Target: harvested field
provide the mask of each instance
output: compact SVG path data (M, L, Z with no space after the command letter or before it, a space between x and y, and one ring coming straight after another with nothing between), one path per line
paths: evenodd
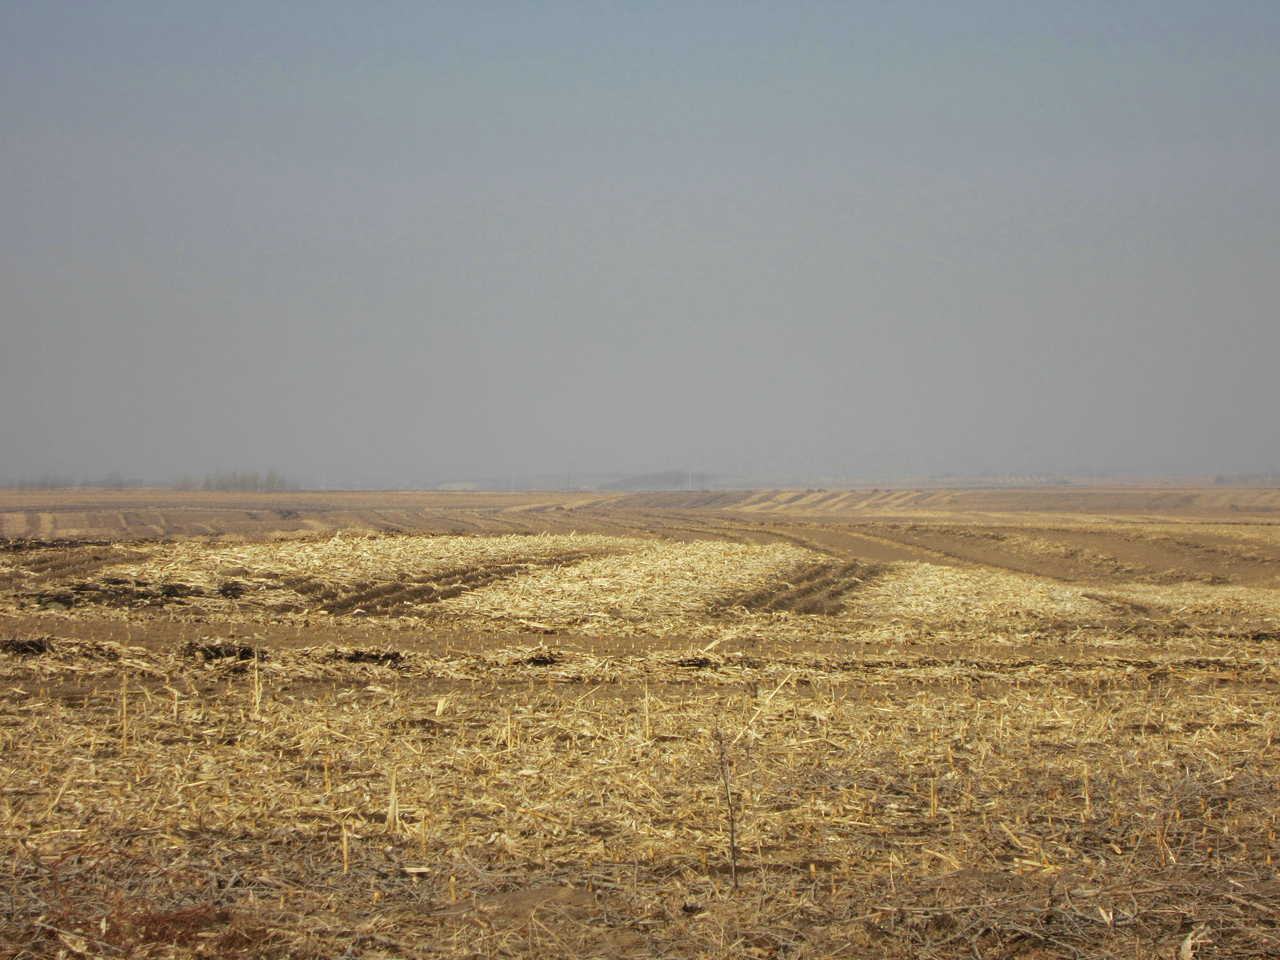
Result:
M1271 578L1280 539L1264 521L1225 524L1205 516L839 516L744 520L741 499L722 509L565 503L538 508L581 525L529 535L392 535L355 529L312 536L8 541L0 557L0 779L6 866L0 906L0 958L112 957L1228 957L1280 955L1280 752L1280 594Z

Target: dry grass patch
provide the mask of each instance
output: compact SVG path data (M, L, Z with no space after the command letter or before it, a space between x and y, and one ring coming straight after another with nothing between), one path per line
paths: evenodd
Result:
M852 615L864 620L890 624L909 624L914 631L976 631L984 634L998 632L1040 621L1097 619L1107 608L1083 595L1081 590L1035 577L983 568L966 569L922 563L903 563L859 593Z
M454 659L323 649L240 658L54 640L0 649L0 781L7 866L0 908L0 957L667 956L1134 957L1275 955L1277 945L1277 709L1275 668L1266 661L936 663L670 654L620 661L535 647ZM725 777L737 825L730 848Z
M519 622L536 621L558 628L572 628L589 636L628 627L655 635L702 629L709 609L722 597L737 595L786 576L816 558L811 551L787 545L747 545L708 541L687 542L626 540L602 537L625 548L583 563L570 570L539 570L513 581L497 584L448 602L449 609L466 615Z

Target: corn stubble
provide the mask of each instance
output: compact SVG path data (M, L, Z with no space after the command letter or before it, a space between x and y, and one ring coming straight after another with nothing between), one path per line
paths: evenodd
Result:
M817 560L799 548L528 539L538 559L571 550L572 565L536 564L440 602L465 621L562 630L554 641L448 654L324 647L283 650L219 641L147 648L77 639L75 610L60 616L49 636L1 640L0 781L5 859L0 896L0 957L650 957L1232 957L1279 953L1277 671L1267 643L1209 637L1193 621L1246 601L1251 618L1269 613L1270 598L1178 588L1178 628L1170 616L1139 653L1113 624L1115 598L1022 577L907 564L840 586L840 614L795 614L770 601L749 610L733 598L787 594ZM370 549L401 557L427 547L390 540L352 548L362 584L409 574L377 566ZM189 584L231 562L182 544L168 574ZM236 548L243 582L309 561ZM621 633L688 642L628 656L609 644ZM486 562L520 563L518 544L475 541ZM236 599L242 619L276 616L249 591ZM437 561L451 569L475 561L459 537ZM309 574L343 581L341 567L317 565ZM171 612L112 610L110 617L171 616ZM1049 639L1055 630L1073 637L1070 656ZM971 641L944 656L938 638ZM1040 643L1039 655L998 655Z

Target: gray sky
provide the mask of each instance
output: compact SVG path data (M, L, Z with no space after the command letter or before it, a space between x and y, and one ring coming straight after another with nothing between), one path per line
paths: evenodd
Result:
M304 481L394 485L486 475L663 471L886 473L1264 472L1280 468L1280 4L1262 3L363 3L10 3L0 5L0 478L119 473L159 480L220 469L276 469Z

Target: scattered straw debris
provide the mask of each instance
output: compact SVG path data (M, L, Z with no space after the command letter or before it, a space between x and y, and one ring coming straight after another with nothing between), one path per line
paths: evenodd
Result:
M720 542L624 541L629 549L585 562L570 569L538 570L516 580L497 584L448 601L449 609L475 616L508 620L535 620L556 627L571 627L585 634L602 634L627 624L658 634L670 631L677 622L682 630L705 621L708 610L720 597L737 594L784 577L815 557L810 551L788 545L751 546Z
M618 660L537 647L449 659L325 648L206 657L200 649L157 651L53 639L34 655L8 649L0 663L7 694L0 702L0 784L9 868L0 911L0 957L145 956L582 956L721 955L729 942L772 956L1014 955L1167 957L1196 929L1195 956L1271 954L1280 937L1272 861L1277 845L1276 667L1269 661L936 662L674 653Z
M966 569L917 562L901 564L892 572L874 581L857 595L857 615L870 620L910 622L915 628L925 630L993 630L1037 620L1048 621L1069 619L1086 621L1098 618L1106 609L1082 595L1081 589L1052 583L1039 578L989 569Z
M74 557L60 561L53 546L7 554L7 587L0 583L0 610L127 620L166 618L197 622L311 625L312 621L381 623L397 629L425 624L473 625L476 629L603 638L620 635L683 640L700 645L762 646L803 643L917 644L962 642L978 638L1013 645L1071 642L1106 646L1134 632L1191 650L1206 634L1236 631L1248 620L1250 633L1280 630L1280 603L1274 590L1210 583L1078 585L985 567L962 568L919 562L871 565L836 561L795 545L662 540L623 537L542 535L494 537L351 537L233 545L190 541L137 548L67 548Z
M371 538L229 544L39 545L5 555L0 603L40 626L0 637L0 960L71 958L598 957L1206 958L1280 955L1280 760L1276 604L1269 590L1211 583L1073 585L991 569L840 562L802 547L587 536ZM357 622L386 627L365 642L305 643L314 622L346 639ZM91 629L102 621L152 638L144 647ZM276 645L263 637L284 623L301 641ZM426 649L415 641L443 625L456 632ZM507 638L501 645L468 644L460 630Z

